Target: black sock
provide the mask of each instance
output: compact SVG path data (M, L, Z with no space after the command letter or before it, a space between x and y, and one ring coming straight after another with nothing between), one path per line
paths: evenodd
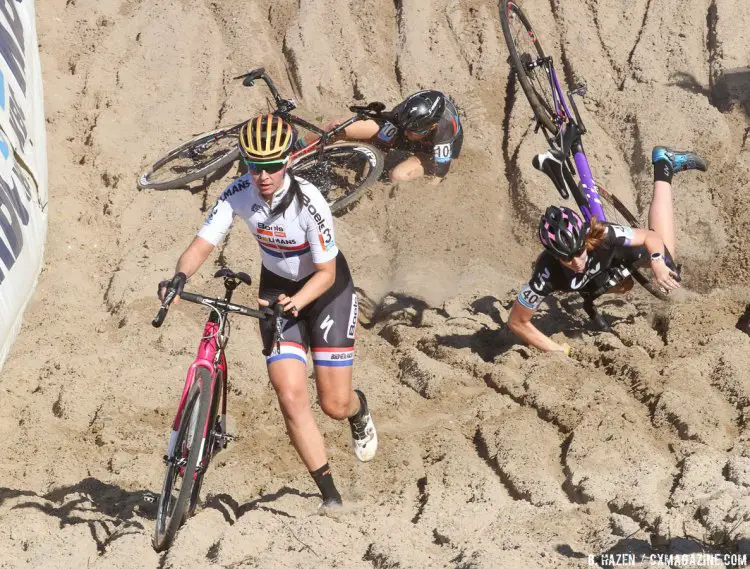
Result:
M321 492L324 503L333 500L341 503L341 497L335 486L329 465L327 462L323 466L316 470L310 472L311 476Z
M367 407L366 400L363 393L358 390L354 390L360 402L360 407L358 411L352 416L348 418L350 422L353 422L361 420L367 412Z
M669 161L665 159L661 159L654 163L654 181L663 181L668 183L672 183L672 178L674 173L671 165Z

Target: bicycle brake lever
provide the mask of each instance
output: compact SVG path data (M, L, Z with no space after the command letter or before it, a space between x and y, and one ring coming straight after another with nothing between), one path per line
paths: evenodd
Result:
M281 341L283 338L282 321L284 310L283 304L276 303L273 308L274 314L274 321L275 331L274 338L276 346L277 353L281 354Z

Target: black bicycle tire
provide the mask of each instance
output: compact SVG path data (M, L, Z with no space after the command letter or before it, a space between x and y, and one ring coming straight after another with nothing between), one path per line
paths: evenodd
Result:
M631 227L638 227L638 220L617 197L607 191L605 188L599 187L598 189L602 202L606 202L624 217L627 223ZM669 296L651 281L646 274L633 264L629 264L628 269L632 274L635 280L650 293L661 300L668 300ZM672 258L667 251L665 256L672 265Z
M200 144L213 137L219 140L229 136L235 136L240 125L221 128L198 135L174 148L153 164L141 175L137 182L137 186L141 189L154 189L159 190L179 188L204 177L239 158L239 148L236 144L228 151L212 160L200 168L186 175L159 182L149 179L155 172L180 154L191 148Z
M194 476L202 455L201 448L204 443L201 429L205 423L209 411L211 394L210 389L204 388L211 383L210 374L206 368L200 367L196 371L195 381L188 396L188 401L191 405L190 413L183 412L180 430L192 423L192 410L197 402L197 417L195 424L199 430L197 436L193 436L188 453L188 459L182 478L183 482L171 517L165 527L163 539L157 544L159 525L158 518L153 542L155 550L160 551L169 547L177 532L188 516L188 508L195 480ZM164 499L164 488L163 488L157 511L158 516ZM196 402L194 393L196 389L198 393ZM171 464L168 473L175 464ZM184 410L188 411L188 404ZM184 432L183 437L188 433ZM176 444L175 449L179 448ZM165 484L167 480L165 476Z
M202 467L195 474L193 486L188 506L187 517L191 517L194 513L198 503L199 495L206 472L210 461L212 457L215 440L215 435L216 421L218 417L219 404L221 397L221 386L222 384L221 371L217 371L217 379L215 383L213 396L211 399L211 406L208 425L210 429L204 448Z
M363 196L366 189L373 183L379 179L383 172L384 166L384 155L380 150L369 144L350 142L338 142L326 146L321 150L298 158L292 164L292 170L295 174L317 186L316 180L305 178L304 165L308 163L315 163L325 160L335 154L357 154L366 158L370 168L366 175L359 184L342 197L331 201L327 200L332 213L340 212L351 206Z
M174 536L169 532L170 518L166 510L169 504L168 497L171 497L171 490L174 484L176 472L178 465L174 462L170 462L167 466L160 496L157 505L156 517L154 531L153 542L153 546L156 551L161 551L167 547ZM190 417L198 400L199 392L195 391L191 391L188 396L186 404L183 410L183 417ZM175 442L175 449L181 448L184 440L189 421L182 419Z
M512 5L527 30L533 31L533 27L522 9L512 0L502 0L499 4L501 27L510 54L510 58L523 91L538 121L553 135L557 134L559 128L552 115L541 103L535 89L531 84L512 37L508 20L508 6ZM536 47L539 57L545 57L545 53L538 38L534 33Z

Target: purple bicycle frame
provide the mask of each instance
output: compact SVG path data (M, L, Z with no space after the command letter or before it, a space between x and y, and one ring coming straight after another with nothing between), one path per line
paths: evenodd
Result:
M578 204L587 222L594 216L601 221L606 221L606 216L603 210L599 193L581 142L574 147L574 160L581 183L581 187L586 198L587 204ZM550 82L557 96L554 98L556 114L565 122L570 124L575 122L567 106L555 69L550 60L549 70ZM561 123L559 132L563 133L563 127Z

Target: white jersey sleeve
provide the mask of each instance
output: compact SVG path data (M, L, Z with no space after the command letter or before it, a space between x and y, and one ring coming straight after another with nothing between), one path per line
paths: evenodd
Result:
M217 200L214 206L197 235L216 246L221 242L232 223L234 212L228 196L225 191Z
M331 211L329 206L317 188L311 184L298 179L303 198L303 207L299 217L305 230L307 240L309 244L313 262L317 264L324 263L336 257L338 253L338 249L336 245Z

